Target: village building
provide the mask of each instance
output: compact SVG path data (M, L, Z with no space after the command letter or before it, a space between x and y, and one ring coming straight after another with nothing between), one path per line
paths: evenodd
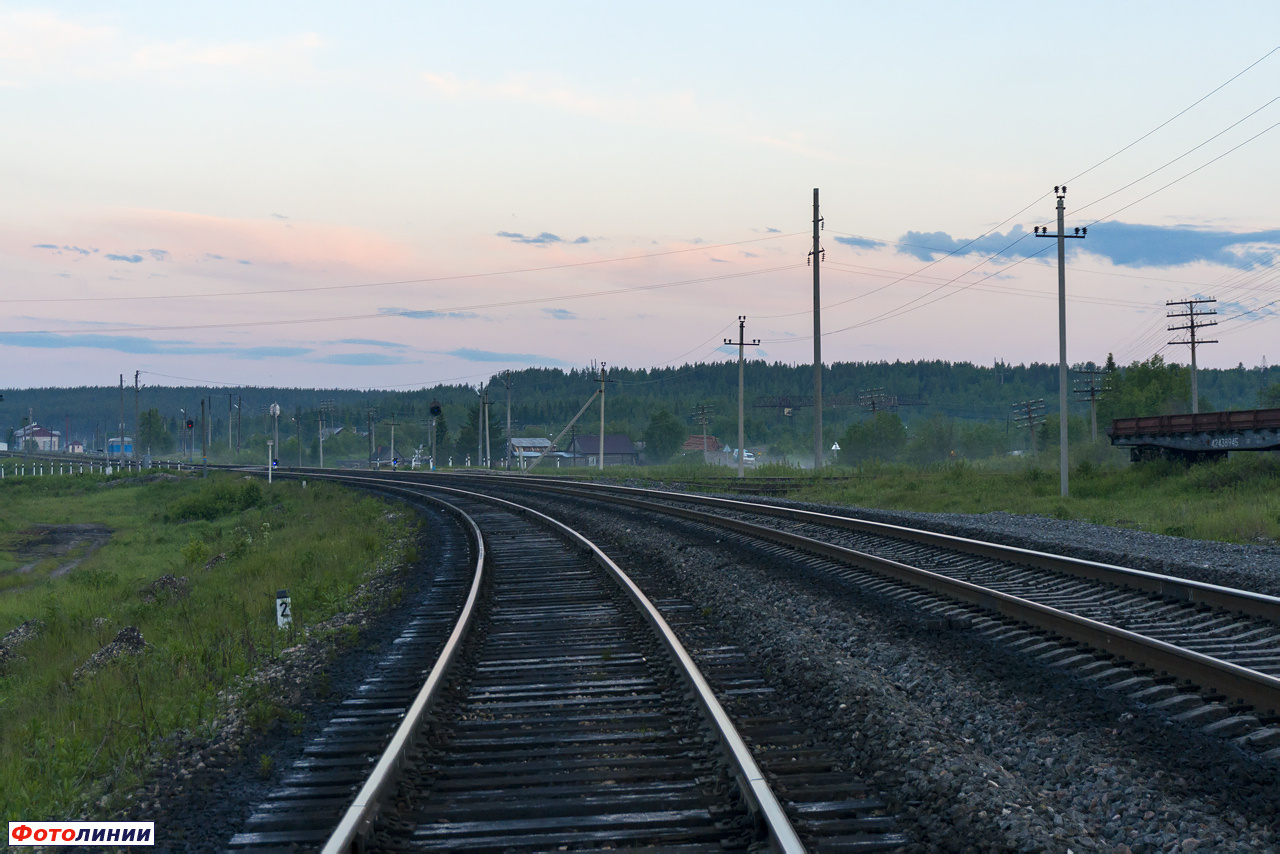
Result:
M604 436L604 465L637 465L639 461L639 451L626 434L614 434ZM597 435L577 435L572 441L568 449L569 457L568 464L574 466L598 466L600 462L599 455L600 441Z
M47 452L61 450L61 443L62 435L60 431L50 430L35 423L31 424L14 430L14 440L15 450L28 450Z

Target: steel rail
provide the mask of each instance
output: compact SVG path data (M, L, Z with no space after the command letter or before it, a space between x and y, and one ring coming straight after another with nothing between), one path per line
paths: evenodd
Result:
M878 534L930 546L950 549L961 553L1053 571L1091 580L1106 582L1188 603L1200 604L1257 617L1280 624L1280 597L1248 591L1121 566L971 539L959 536L796 508L717 497L605 484L577 482L570 484L547 478L521 478L519 484L535 485L558 491L591 491L643 496L837 527L864 533Z
M439 657L373 770L323 847L323 854L337 854L363 850L363 840L379 811L382 799L397 779L407 753L416 742L423 718L442 688L446 674L452 665L470 626L485 575L487 556L483 535L478 525L467 513L439 499L399 486L394 490L443 504L459 516L470 531L477 545L477 560L471 588L457 622Z
M1008 618L1029 624L1142 666L1174 675L1274 714L1280 707L1280 679L1146 636L1042 604L878 556L796 534L706 512L617 495L610 500L636 508L724 528L864 569L941 594L1000 614Z
M498 505L535 520L557 531L579 548L589 553L595 562L610 575L637 606L675 661L683 679L693 688L695 697L716 733L733 766L733 774L751 809L764 824L773 848L786 854L803 854L806 850L785 811L770 787L749 749L685 647L654 605L622 569L589 539L561 522L534 509L494 496L431 483L430 489ZM397 490L416 494L401 482L356 475L317 475L327 480L384 483L393 484ZM356 835L348 830L344 837L347 842L333 845L340 832L336 832L324 849L324 854L338 854L352 849L346 846ZM344 821L339 829L349 826L357 828L366 820L358 816ZM363 788L349 814L355 811L365 792ZM407 719L393 740L394 746L407 725ZM373 785L372 777L365 789Z

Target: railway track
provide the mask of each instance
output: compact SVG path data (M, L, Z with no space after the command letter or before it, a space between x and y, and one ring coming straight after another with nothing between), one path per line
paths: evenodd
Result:
M1057 666L1072 669L1096 683L1278 759L1280 751L1280 599L1142 571L829 514L721 498L591 484L566 484L548 479L475 477L466 480L488 490L551 493L601 505L618 505L716 528L746 542L768 541L779 553L800 550L814 557L813 569L913 602L938 628L972 627Z
M730 647L696 651L713 664L704 676L657 609L609 558L573 530L529 508L460 490L382 485L374 478L335 478L405 495L442 497L474 535L472 571L440 578L436 603L425 603L398 656L351 699L229 845L234 849L320 847L326 850L553 850L628 847L683 851L739 849L766 844L774 850L893 850L905 841L874 796L818 752L797 747L804 737L784 719L750 715L750 696L766 689L743 666L743 655ZM743 724L737 729L710 684L715 682ZM667 602L667 611L682 614L679 603Z

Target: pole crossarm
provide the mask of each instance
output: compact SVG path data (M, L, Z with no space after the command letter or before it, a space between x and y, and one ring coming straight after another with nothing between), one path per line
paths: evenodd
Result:
M1073 233L1067 233L1064 221L1066 185L1053 187L1056 199L1057 233L1050 233L1047 226L1036 226L1033 233L1038 237L1051 237L1058 241L1058 277L1059 325L1059 388L1060 494L1064 499L1069 495L1068 477L1068 373L1066 334L1066 323L1065 240L1069 238L1081 239L1087 237L1087 227L1075 227Z
M1191 357L1191 410L1193 415L1198 413L1198 390L1196 349L1199 344L1220 343L1216 340L1198 339L1196 334L1198 329L1217 325L1217 321L1206 321L1199 318L1216 315L1216 309L1198 310L1199 306L1217 302L1215 298L1195 298L1191 299L1166 301L1166 306L1178 306L1185 307L1187 311L1166 313L1168 318L1187 318L1187 325L1168 326L1168 331L1186 331L1190 334L1187 340L1170 341L1169 345L1189 345Z

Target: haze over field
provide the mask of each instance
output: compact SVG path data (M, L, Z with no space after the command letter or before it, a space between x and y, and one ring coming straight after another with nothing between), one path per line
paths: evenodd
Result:
M0 8L0 272L0 353L11 386L105 384L140 369L143 382L398 388L480 380L503 368L583 365L594 359L637 368L728 357L720 343L744 313L761 358L797 364L811 359L811 192L822 190L825 360L1057 361L1054 243L1029 236L1034 226L1054 225L1053 185L1067 182L1067 225L1090 229L1069 247L1069 359L1188 359L1167 329L1165 300L1216 296L1220 324L1198 356L1202 366L1230 367L1280 359L1276 142L1280 137L1280 7L1273 2L1129 4L739 4L381 4L375 7L226 3L204 7L73 2L51 7L18 3Z

